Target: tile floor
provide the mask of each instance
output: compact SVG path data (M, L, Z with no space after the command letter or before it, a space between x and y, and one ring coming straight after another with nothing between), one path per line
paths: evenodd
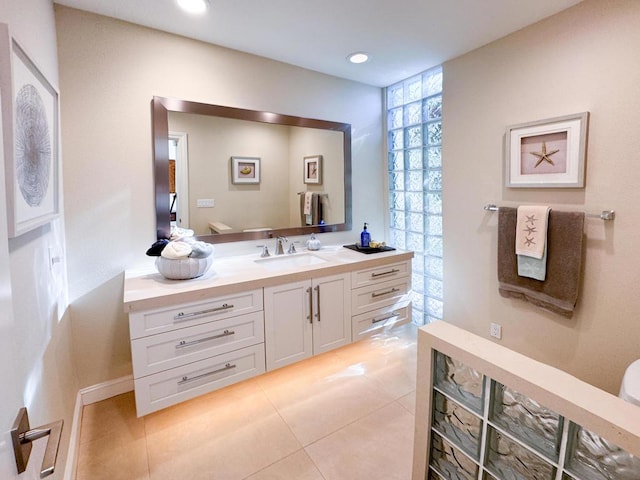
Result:
M197 480L408 480L411 476L413 425L415 410L416 326L406 325L376 336L240 383L140 418L136 417L133 392L84 407L76 480L178 480L182 479Z

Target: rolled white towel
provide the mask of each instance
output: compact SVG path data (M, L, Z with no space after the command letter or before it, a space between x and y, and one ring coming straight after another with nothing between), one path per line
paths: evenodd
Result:
M180 241L170 241L161 252L161 256L168 259L181 259L188 258L192 251L192 247L188 243Z
M190 243L192 251L190 257L193 258L204 258L208 257L214 253L214 248L211 244L201 241L197 241Z
M170 236L171 240L178 240L184 238L193 237L195 232L191 229L181 228L183 227L172 226Z

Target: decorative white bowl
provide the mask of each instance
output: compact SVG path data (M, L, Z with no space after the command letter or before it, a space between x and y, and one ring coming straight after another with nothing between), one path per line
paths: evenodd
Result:
M157 258L155 264L157 269L161 275L168 279L177 280L192 279L203 275L211 266L213 262L213 255L203 258L168 259L161 256Z

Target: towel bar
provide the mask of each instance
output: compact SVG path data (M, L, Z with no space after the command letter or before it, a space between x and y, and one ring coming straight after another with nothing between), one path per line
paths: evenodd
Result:
M591 218L598 218L607 221L613 221L615 218L615 210L604 210L599 214L595 214L585 213L585 216ZM484 206L484 210L494 212L498 211L499 207L494 204L487 204Z

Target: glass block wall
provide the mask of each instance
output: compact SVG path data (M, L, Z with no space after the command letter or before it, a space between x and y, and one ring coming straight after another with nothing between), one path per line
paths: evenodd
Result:
M431 446L429 454L427 480L640 480L640 459L623 450L608 440L567 419L532 399L488 377L457 360L439 352L435 352L432 398Z
M442 167L441 151L442 69L438 67L387 88L387 137L389 179L390 241L395 247L414 251L412 287L413 291L413 322L422 325L443 317L443 250L442 227Z

